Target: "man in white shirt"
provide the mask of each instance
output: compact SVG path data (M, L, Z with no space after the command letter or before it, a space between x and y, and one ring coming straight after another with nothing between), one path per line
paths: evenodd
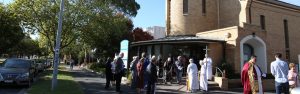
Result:
M281 60L282 54L280 53L276 53L275 58L277 59L271 63L271 72L272 74L275 78L275 82L276 94L281 94L281 92L286 93L284 94L289 94L289 85L287 75L288 77L288 70L289 72L288 64L284 61Z

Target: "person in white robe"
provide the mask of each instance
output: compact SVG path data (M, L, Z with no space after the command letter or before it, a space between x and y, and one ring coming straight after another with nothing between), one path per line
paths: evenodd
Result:
M191 92L196 92L199 88L198 74L198 70L197 66L194 62L193 59L189 59L190 64L189 64L187 68L188 80L188 87L190 91L191 89Z
M207 56L209 55L205 54L205 59L204 57L203 62L207 63L207 71L206 69L207 73L206 76L207 74L207 79L210 80L212 80L212 76L213 78L212 73L212 63L213 63L211 58Z
M207 85L208 87L207 74L207 63L201 60L199 62L201 66L200 75L200 89L204 91L208 91Z

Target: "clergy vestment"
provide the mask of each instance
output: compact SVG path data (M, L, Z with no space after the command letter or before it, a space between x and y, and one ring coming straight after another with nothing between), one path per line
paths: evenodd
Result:
M203 62L205 62L207 63L207 71L206 69L207 73L206 76L207 74L207 79L210 80L211 80L213 76L212 75L212 59L209 57L205 58L204 57Z
M195 90L199 89L198 74L198 69L196 64L192 63L190 63L187 68L188 79L189 81L188 86L189 84L188 88L189 86L189 90Z
M201 66L200 75L200 89L203 90L208 91L207 85L208 87L207 74L207 63L205 63L205 62L201 60L200 62L199 62Z
M245 64L243 68L241 76L242 84L244 88L244 94L263 94L263 90L261 77L263 74L258 66L249 62Z

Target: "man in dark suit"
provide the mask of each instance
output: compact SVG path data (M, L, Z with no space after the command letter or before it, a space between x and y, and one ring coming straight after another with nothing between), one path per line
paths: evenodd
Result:
M124 63L122 59L124 55L124 53L120 53L118 58L117 59L115 63L116 67L115 65L115 75L116 79L115 77L116 81L116 90L117 92L121 92L120 89L121 79L124 73Z

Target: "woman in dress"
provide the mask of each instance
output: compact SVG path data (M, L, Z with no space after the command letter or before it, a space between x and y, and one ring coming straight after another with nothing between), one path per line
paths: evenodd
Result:
M145 58L141 58L138 63L136 67L137 67L137 87L136 85L137 89L137 93L140 94L141 87L142 88L144 88L144 70L146 69L143 69L143 65Z

